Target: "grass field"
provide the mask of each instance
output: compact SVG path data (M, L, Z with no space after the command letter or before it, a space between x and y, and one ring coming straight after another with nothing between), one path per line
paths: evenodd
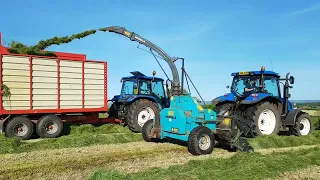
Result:
M320 110L302 110L312 116L320 116Z
M118 125L108 124L97 127L90 125L70 126L68 133L59 138L41 140L37 139L25 141L17 139L10 139L0 136L0 179L182 179L252 179L271 178L288 179L292 177L316 177L320 176L312 171L320 172L320 131L315 131L312 135L303 137L289 136L280 136L260 137L248 140L255 149L256 153L250 154L229 152L217 147L211 155L199 156L192 156L185 146L167 143L147 143L142 140L141 134L132 133L127 127L122 127ZM316 125L319 118L314 117L313 120Z

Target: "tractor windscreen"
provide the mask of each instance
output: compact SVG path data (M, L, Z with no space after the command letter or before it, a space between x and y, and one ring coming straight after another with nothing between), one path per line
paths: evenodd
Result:
M134 79L130 80L124 80L123 83L121 93L121 95L129 95L138 94L137 81Z
M233 82L231 88L231 92L238 97L242 97L246 96L250 93L255 92L257 92L260 84L259 80L259 76L235 76L233 80Z
M255 75L257 76L235 76L231 87L231 92L238 97L245 97L253 93L265 93L269 94L273 96L280 97L280 91L278 83L278 78L277 78L273 76L264 76L264 90L262 91L260 87L260 76Z

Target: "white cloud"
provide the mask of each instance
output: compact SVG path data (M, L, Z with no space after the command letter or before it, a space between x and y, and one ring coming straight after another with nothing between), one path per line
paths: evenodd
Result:
M320 10L320 4L314 4L316 5L309 6L309 7L294 11L286 14L285 17L294 17L302 15L315 11Z

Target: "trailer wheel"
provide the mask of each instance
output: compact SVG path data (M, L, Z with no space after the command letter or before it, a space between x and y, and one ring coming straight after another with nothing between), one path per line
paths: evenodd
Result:
M151 119L154 119L157 114L159 114L159 110L157 104L153 102L146 99L140 99L131 104L128 109L126 117L127 118L128 126L133 132L142 132L142 128L145 122Z
M209 128L201 126L197 126L199 127L194 128L191 132L188 139L188 149L191 154L196 155L211 154L214 148L215 142L214 134L213 133Z
M305 113L301 113L297 118L294 127L292 129L292 133L297 136L305 136L311 134L313 129L313 124L311 119L309 115Z
M28 118L24 116L17 116L15 117L9 121L5 128L6 136L10 138L13 137L18 137L22 139L22 140L26 140L30 138L32 135L34 131L34 125L32 121Z
M147 120L149 121L145 122L142 128L142 133L143 139L147 142L157 142L160 140L156 138L150 138L149 135L153 127L153 120Z
M55 115L45 115L41 117L36 124L36 130L38 135L42 138L55 138L59 136L62 132L63 128L63 123L59 117Z

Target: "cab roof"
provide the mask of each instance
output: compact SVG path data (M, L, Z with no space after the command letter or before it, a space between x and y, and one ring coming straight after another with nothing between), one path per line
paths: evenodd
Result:
M122 80L136 79L149 80L164 81L164 79L160 78L147 76L142 73L138 71L133 71L135 72L129 72L134 76L131 76L123 77Z
M245 71L241 72L235 72L230 75L232 76L250 76L257 75L261 75L261 71ZM280 77L279 73L277 73L273 71L264 71L264 73L262 74L266 75Z

